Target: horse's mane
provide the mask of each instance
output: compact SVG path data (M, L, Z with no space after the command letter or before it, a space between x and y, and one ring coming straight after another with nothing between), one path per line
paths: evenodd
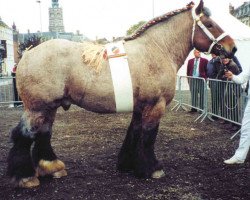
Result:
M186 7L169 12L161 16L154 18L146 23L138 29L131 35L124 38L125 41L127 41L135 39L141 35L149 28L154 25L159 23L160 22L165 21L174 16L180 13L191 9L194 5L193 1L192 3L191 1Z
M90 42L84 42L84 49L82 55L83 62L89 66L93 67L96 71L100 71L101 66L101 62L103 59L103 55L105 51L105 49L104 45L97 44Z

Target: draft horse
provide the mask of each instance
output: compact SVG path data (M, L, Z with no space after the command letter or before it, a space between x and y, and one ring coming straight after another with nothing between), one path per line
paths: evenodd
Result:
M8 156L8 174L16 186L28 188L40 185L38 176L51 175L58 178L67 175L64 163L58 159L51 145L52 127L57 110L61 105L66 111L72 103L89 111L101 113L116 113L116 108L114 92L109 64L103 57L99 57L100 64L98 73L87 62L83 62L82 55L87 56L87 48L86 43L79 43L56 39L48 41L24 53L23 57L17 67L17 88L24 105L24 112L19 123L11 132L11 137L13 144ZM175 91L176 73L185 60L188 54L194 47L203 52L209 52L228 57L232 56L236 50L235 44L232 38L224 33L222 29L209 17L210 13L203 5L203 1L201 0L198 6L194 6L192 2L184 8L173 11L151 20L129 37L125 38L124 47L126 51L132 83L133 95L133 111L132 119L118 157L117 167L119 171L133 171L136 177L149 178L159 178L164 176L163 168L158 161L154 152L154 147L161 117L163 116L166 107L174 97ZM101 50L95 55L100 55Z

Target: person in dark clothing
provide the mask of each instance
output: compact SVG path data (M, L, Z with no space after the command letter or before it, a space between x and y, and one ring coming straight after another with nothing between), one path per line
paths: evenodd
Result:
M217 74L216 77L218 79L223 80L227 80L226 76L225 75L225 70L227 71L231 71L232 73L236 75L240 74L240 71L238 66L232 59L226 58L222 58L221 61L221 63L218 62L215 67L215 69L214 73Z
M238 66L239 72L240 74L242 71L242 67L237 57L234 55L232 59L234 61L232 62L236 62L234 63Z
M208 80L208 84L210 89L211 97L211 110L213 114L218 115L219 115L219 110L218 99L220 98L219 95L218 88L218 84L219 82L215 80ZM215 67L221 64L220 59L217 55L213 54L211 54L212 58L208 63L207 66L207 77L210 79L216 79L217 77L216 71ZM216 120L218 118L215 116L211 116L213 117L211 118Z
M13 79L13 84L14 100L14 107L16 107L21 105L23 104L18 101L21 101L20 96L19 98L18 92L16 86L16 74L17 64L15 63L14 67L13 67L11 75L12 75Z
M231 120L234 121L239 122L239 116L238 112L239 106L237 105L238 103L238 99L240 96L241 90L241 86L239 85L234 84L230 82L224 82L228 79L225 75L225 71L230 71L234 74L236 75L240 74L240 70L238 66L233 60L233 59L226 58L222 58L221 60L221 64L216 65L215 69L215 73L217 73L217 79L224 80L219 85L220 99L221 99L220 104L220 106L221 116ZM234 127L233 123L233 129L239 128L236 126Z
M218 62L219 57L218 59L217 55L213 54L211 54L212 58L212 59L208 61L206 68L207 76L207 78L213 79L217 78L216 77L214 73L215 69L214 70L215 66L215 63Z
M204 107L204 80L198 78L202 78L206 79L207 78L206 73L206 68L208 61L207 59L201 57L199 51L195 49L194 51L194 55L195 57L189 60L187 66L187 76L191 76L195 78L193 78L189 79L189 83L191 95L192 107L191 112L194 112L198 111L195 109L198 108L203 109Z

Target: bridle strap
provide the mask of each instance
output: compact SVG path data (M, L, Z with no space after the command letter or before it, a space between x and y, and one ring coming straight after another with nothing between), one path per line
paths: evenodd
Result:
M199 26L212 42L207 52L209 55L211 52L211 51L215 44L219 44L217 43L229 34L225 33L222 33L219 37L215 38L212 34L207 28L201 21L200 18L205 14L201 13L200 15L196 15L195 11L195 7L193 7L192 10L192 14L194 21L192 31L192 46L193 44L195 29L196 23ZM220 43L219 45L221 46Z
M208 50L208 53L211 53L211 51L215 44L218 44L218 42L228 35L228 34L224 32L224 33L219 36L218 38L214 39L214 40L210 46ZM221 46L220 43L219 45Z

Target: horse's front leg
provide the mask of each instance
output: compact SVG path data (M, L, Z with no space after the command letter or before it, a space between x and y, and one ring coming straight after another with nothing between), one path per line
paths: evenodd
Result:
M165 107L166 105L164 99L153 105L147 105L140 109L134 111L132 120L129 128L124 142L120 152L118 156L118 169L121 171L134 170L136 177L149 178L149 177L156 178L160 178L164 176L164 171L163 173L162 167L157 160L154 151L154 146L156 138L161 117L165 111Z
M154 146L158 132L158 131L160 120L162 116L165 112L166 104L165 100L161 100L163 101L159 101L154 105L146 105L143 110L142 115L142 129L139 140L138 141L136 149L135 168L135 175L139 177L143 177L148 178L150 177L155 178L160 178L164 176L165 176L163 169L161 165L158 161L155 155L154 148Z
M129 127L127 131L127 134L124 141L120 151L118 155L118 163L117 167L119 171L123 172L134 171L135 167L135 154L139 138L140 138L140 134L142 130L142 114L141 110L135 110L133 113L132 119Z
M65 169L65 164L57 158L56 154L55 154L51 145L52 127L52 125L54 121L56 111L49 111L51 112L47 113L45 119L41 125L40 131L36 134L34 147L32 151L32 156L35 167L36 168L37 176L42 176L51 175L55 178L59 178L67 175L67 173Z

